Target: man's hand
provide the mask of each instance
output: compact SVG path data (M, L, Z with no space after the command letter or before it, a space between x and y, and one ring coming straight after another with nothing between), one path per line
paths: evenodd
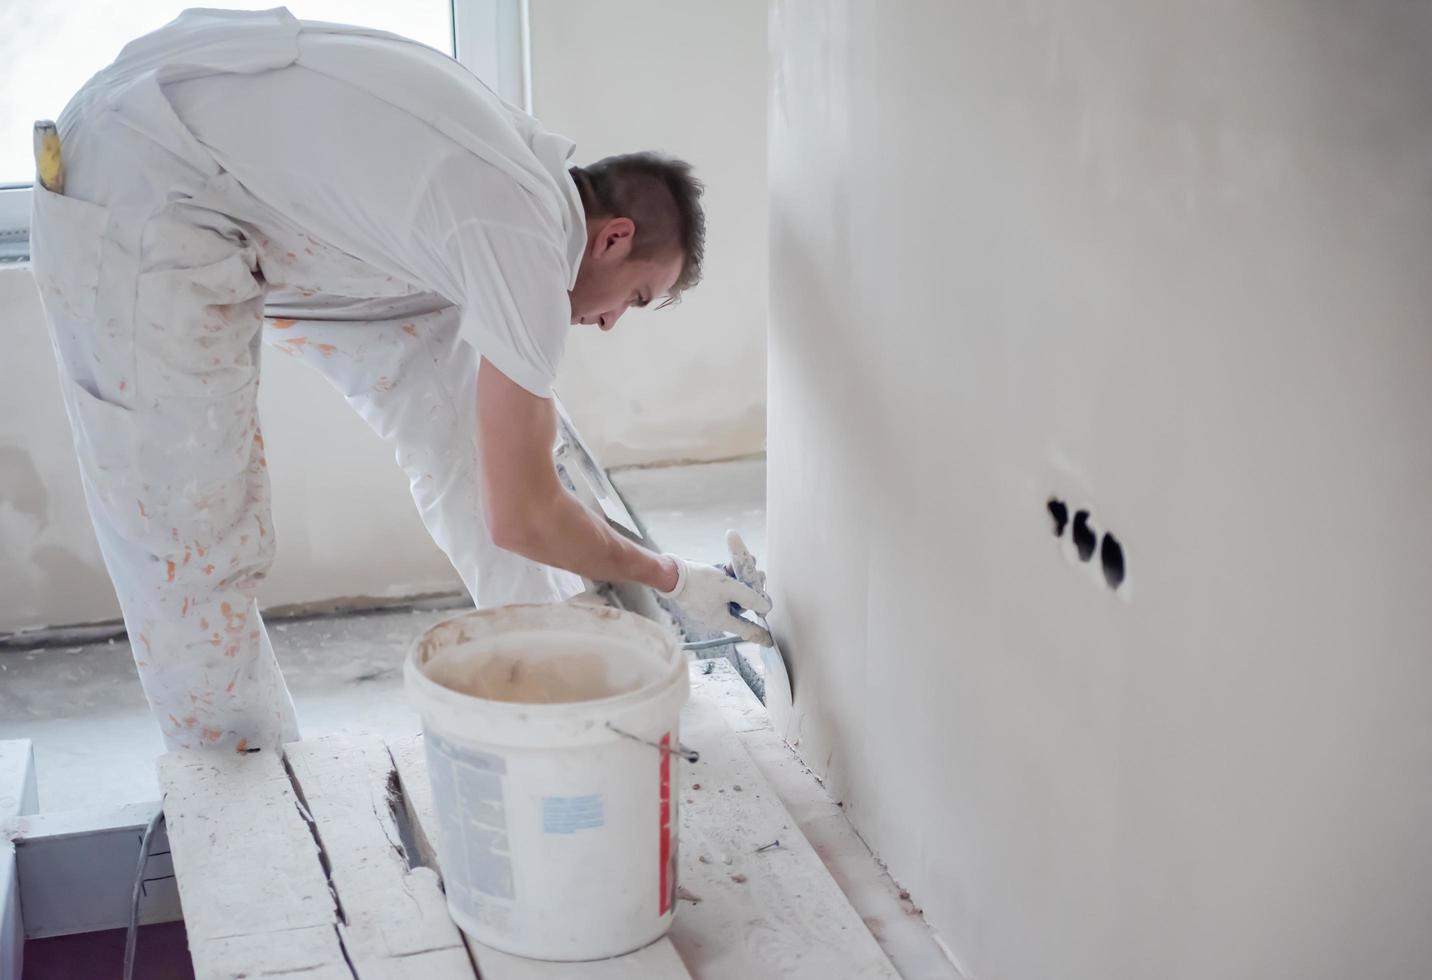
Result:
M676 564L678 572L676 585L669 591L657 590L659 594L675 603L692 624L708 629L733 633L745 641L767 646L773 643L766 629L732 612L732 603L764 616L771 610L771 602L769 598L728 575L724 569L691 562L668 555Z

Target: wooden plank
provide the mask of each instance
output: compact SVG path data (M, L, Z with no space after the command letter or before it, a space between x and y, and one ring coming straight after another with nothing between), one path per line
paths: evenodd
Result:
M268 752L248 754L186 751L162 755L158 768L167 826L196 978L263 977L305 971L305 978L352 978L337 934L337 912L312 831L278 753Z
M664 938L644 948L613 959L575 963L546 962L514 956L470 941L483 980L687 980L691 977L669 939Z
M449 916L436 872L424 866L410 868L392 806L397 800L390 783L395 766L383 742L374 736L336 736L286 745L285 756L302 802L306 805L327 864L329 880L337 896L340 919L339 934L355 976L361 980L472 980L476 977L460 932Z
M608 960L579 963L559 963L530 960L508 954L467 939L467 943L483 980L690 980L691 976L668 938L624 956ZM389 748L398 773L404 802L411 822L416 846L424 864L440 871L435 849L437 825L421 735L389 741Z
M759 702L737 670L724 658L691 662L689 671L692 690L691 700L705 700L716 706L732 729L740 734L755 730L771 731L771 723L765 707Z
M425 750L421 733L386 741L398 777L400 789L417 853L415 862L440 872L436 851L436 822L431 786L427 776Z
M719 663L707 672L703 664L692 666L693 697L713 702L738 734L746 750L826 866L831 875L904 980L964 980L917 907L860 838L844 812L789 746L773 730L769 717L742 679L726 663Z
M15 844L8 833L0 835L0 980L20 980L23 963L24 931ZM10 820L34 812L39 807L32 746L30 739L0 741L0 820Z
M78 811L63 811L18 817L10 822L8 834L14 841L27 940L121 928L128 924L133 883L144 828L160 804L155 801ZM183 917L164 827L160 826L151 842L151 854L142 884L139 921L143 924L177 921Z
M683 767L684 785L680 850L682 899L670 938L691 976L704 980L769 977L896 977L893 967L742 746L745 733L770 731L765 712L727 662L713 661L693 664L694 697L682 716L682 742L701 752L701 763ZM419 738L391 745L416 824L431 824L431 801ZM714 707L706 693L718 693L717 685L726 689L726 714ZM476 956L486 978L495 953L478 948ZM754 847L781 838L782 847L755 854ZM553 974L513 972L511 977L545 977ZM878 866L866 850L865 861L878 874ZM727 717L744 733L738 737ZM804 778L821 793L808 774Z
M838 976L852 980L898 980L898 974L756 766L718 708L698 692L682 712L681 743L700 752L700 762L682 766L680 866L683 901L670 937L695 977L707 980L767 977L821 979ZM757 850L779 839L779 846Z
M209 938L197 947L193 937L188 938L196 979L281 977L290 980L296 975L304 980L353 980L354 973L343 960L332 925L317 925L276 932Z

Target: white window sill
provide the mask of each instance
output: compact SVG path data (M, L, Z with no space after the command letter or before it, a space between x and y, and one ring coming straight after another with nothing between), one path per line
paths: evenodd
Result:
M29 259L29 244L28 235L31 199L31 190L29 186L0 185L0 268Z

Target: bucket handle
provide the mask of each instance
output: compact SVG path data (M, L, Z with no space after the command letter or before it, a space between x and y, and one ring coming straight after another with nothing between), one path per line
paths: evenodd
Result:
M663 753L677 756L690 763L695 763L699 761L699 754L696 750L688 749L678 743L676 748L662 745L617 728L608 722L605 727L614 733L652 747Z

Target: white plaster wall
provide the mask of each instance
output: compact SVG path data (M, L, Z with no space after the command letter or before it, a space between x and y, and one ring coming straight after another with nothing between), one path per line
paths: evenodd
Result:
M923 3L775 0L771 24L771 375L769 529L777 627L794 667L793 738L873 847L912 893L971 980L1426 977L1432 969L1432 507L1432 58L1432 8L1425 4ZM1086 508L1124 542L1133 589L1127 603L1062 555L1044 507L1051 493Z
M575 330L557 387L592 449L609 465L723 458L764 450L767 244L765 120L766 0L606 0L600 3L532 0L530 7L534 115L576 142L578 164L616 153L655 148L689 160L706 184L707 250L704 281L675 308L630 312L610 335L591 328Z
M260 405L273 491L278 555L260 596L266 606L350 597L386 597L462 588L455 572L424 531L408 492L406 479L391 454L321 376L266 349ZM117 619L118 607L89 523L50 346L33 280L27 268L0 268L0 332L5 348L0 357L0 633L35 627Z

